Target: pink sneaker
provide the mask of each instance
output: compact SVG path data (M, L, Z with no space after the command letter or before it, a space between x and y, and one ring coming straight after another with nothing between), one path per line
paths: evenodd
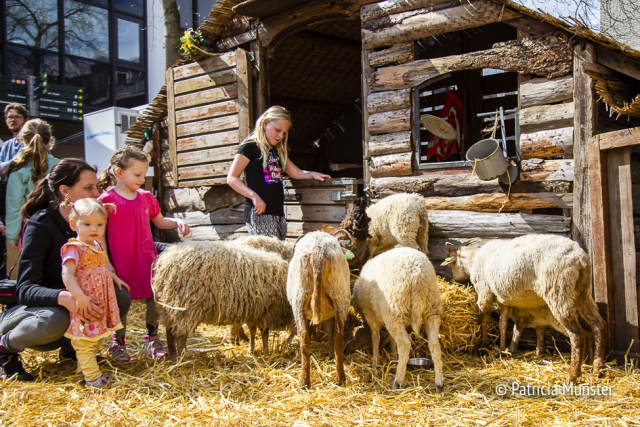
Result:
M168 356L168 351L165 347L163 342L160 340L159 335L152 336L144 335L145 339L147 340L147 344L145 346L145 351L148 357L153 360L160 359Z
M126 344L120 345L114 343L108 350L112 360L125 363L131 360L130 356L127 351Z

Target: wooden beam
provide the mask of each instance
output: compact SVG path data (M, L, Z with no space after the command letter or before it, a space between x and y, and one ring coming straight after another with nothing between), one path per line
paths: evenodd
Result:
M294 34L295 37L307 40L318 42L323 44L343 46L360 51L361 47L360 41L332 35L317 31L306 29L304 29L299 31Z
M272 101L277 104L284 104L302 106L320 107L325 108L329 108L335 111L346 111L352 109L355 103L348 103L327 101L323 100L307 99L285 96L273 96Z
M214 47L214 52L226 52L236 47L241 45L252 41L257 39L257 29L252 29L243 33L216 41Z
M384 17L389 15L411 10L426 8L448 2L451 0L383 0L367 5L361 6L361 22L365 22Z
M375 178L384 177L410 175L412 172L412 152L405 153L402 153L377 156L372 156L370 166L371 172L371 176Z
M504 21L504 23L514 27L521 31L527 35L540 35L552 32L557 31L557 27L538 20L534 18L523 16L515 19Z
M369 140L369 154L373 156L387 154L405 152L409 152L412 150L411 143L411 131L405 131L403 132L391 133L371 136Z
M524 160L521 165L521 172L519 177L521 181L574 181L574 160L545 160L538 163L532 168L528 168L524 166L528 161Z
M506 193L498 193L478 194L469 196L449 197L431 197L425 198L425 204L428 210L459 210L479 212L496 212L500 211L504 212L526 210L555 208L566 209L572 209L573 197L571 193L511 193L508 199Z
M574 134L573 127L567 127L565 128L528 133L523 133L520 138L520 146L521 156L523 160L552 157L557 156L571 156L573 152L573 140Z
M170 178L171 178L169 185L174 187L178 186L177 159L177 134L175 118L175 105L174 82L174 77L173 68L168 68L165 73L165 79L167 90L167 109L168 129L170 149L169 152L172 166Z
M403 109L401 110L396 110L380 113L370 114L368 120L368 126L369 132L373 135L411 130L411 109Z
M362 42L365 49L370 49L418 39L448 32L463 30L504 20L513 19L521 16L520 14L488 0L477 0L472 3L437 11L432 11L428 8L419 11L403 12L380 18L378 22L374 21L366 22L362 29Z
M464 54L432 59L419 60L395 66L386 67L378 69L369 80L374 91L390 90L410 88L419 84L432 77L449 72L485 68L494 68L512 72L539 74L548 77L556 77L565 75L571 71L573 58L572 48L573 42L565 34L557 32L550 34L514 40L497 44L491 49Z
M224 69L236 67L236 57L235 52L225 53L227 54L207 58L203 60L197 61L181 66L174 68L174 81L177 81L223 70Z
M596 100L594 95L592 78L585 71L581 63L588 62L595 63L595 48L590 42L585 45L576 45L574 52L574 102L575 106L574 125L574 148L573 153L574 161L574 203L572 233L572 238L576 241L591 255L591 232L589 212L589 192L588 169L586 150L589 140L595 133L597 129L597 109L595 105Z
M247 53L244 49L237 49L236 53L237 57L237 64L236 69L238 88L238 127L239 143L245 140L249 135L251 131L253 115L253 110L251 76L251 68Z
M362 48L361 55L362 79L361 77L362 111L362 137L363 159L363 177L365 185L368 185L371 179L370 166L370 138L371 136L368 123L370 114L367 101L370 94L370 85L369 81L373 71L369 60L371 51Z
M556 129L573 126L574 118L574 102L560 104L540 106L525 108L519 111L519 124L522 133L528 133L546 130Z
M630 202L632 197L630 161L630 147L607 151L607 177L609 200L610 227L613 291L615 300L616 336L616 350L625 351L630 348L634 352L638 352L640 348L638 329L638 300L636 280L636 254L634 238L632 206Z
M396 64L400 64L414 60L414 42L405 42L396 44L386 49L371 53L369 57L369 66L376 68L388 65Z
M206 104L210 104L230 99L234 99L237 98L238 90L237 82L232 84L226 85L202 91L186 94L187 95L176 96L174 102L176 110Z
M544 78L539 78L531 79L521 84L519 88L519 95L522 108L554 103L569 100L573 98L574 84L572 74L566 76L552 79Z
M370 114L403 109L409 109L411 106L410 93L410 89L402 89L402 90L378 92L370 93L367 99L367 106Z
M609 204L606 164L606 152L600 150L600 134L589 139L587 147L587 155L589 186L590 190L589 199L591 230L592 260L592 268L594 291L594 298L599 308L600 313L608 323L609 349L616 348L616 332L615 310L611 262L611 253L610 228L608 202Z
M597 63L626 75L640 81L640 61L611 50L596 44Z
M640 126L635 128L627 129L601 134L599 139L600 149L604 150L627 147L629 146L640 145Z
M251 50L254 56L253 68L257 75L252 79L253 83L254 105L254 117L257 118L267 109L269 104L268 77L268 63L266 50L259 40L251 41Z

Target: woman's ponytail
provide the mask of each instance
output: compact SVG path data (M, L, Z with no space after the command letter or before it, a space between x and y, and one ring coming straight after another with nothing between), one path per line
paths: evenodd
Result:
M29 195L27 202L22 206L21 211L22 216L26 219L29 219L32 215L41 210L47 208L56 197L49 185L49 179L47 175L46 177L37 182L35 187Z

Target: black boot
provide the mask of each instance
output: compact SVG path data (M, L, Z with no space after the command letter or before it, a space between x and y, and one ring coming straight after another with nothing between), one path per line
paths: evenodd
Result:
M12 353L6 354L0 354L0 364L1 368L0 379L16 379L20 381L30 381L34 380L32 375L25 371L21 361L18 353Z

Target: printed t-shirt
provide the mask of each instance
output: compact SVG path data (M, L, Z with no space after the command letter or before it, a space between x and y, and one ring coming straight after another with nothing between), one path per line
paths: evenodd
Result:
M237 153L246 156L250 161L245 170L245 184L259 195L266 204L264 214L282 216L284 216L284 191L282 179L282 163L276 151L272 149L269 152L266 167L263 166L262 154L256 142L247 142L240 146ZM251 221L251 212L254 207L251 199L245 197L244 210L244 221L248 223Z

